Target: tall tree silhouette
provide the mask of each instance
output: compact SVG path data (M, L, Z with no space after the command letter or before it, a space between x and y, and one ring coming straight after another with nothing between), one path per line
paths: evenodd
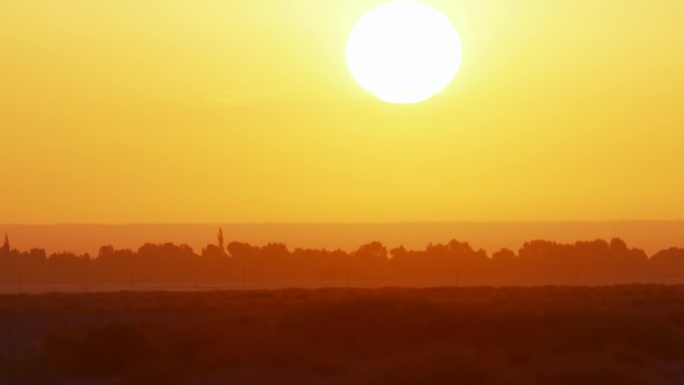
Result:
M212 244L208 244L207 247L202 249L202 256L208 258L218 258L227 256L226 249L224 245L224 238L222 228L219 227L217 237L217 245Z
M0 249L0 255L9 255L10 251L10 247L9 240L7 233L5 233L4 239L4 243L2 247Z
M226 249L225 249L223 232L221 227L219 227L218 234L218 247L222 256L224 256L226 253Z

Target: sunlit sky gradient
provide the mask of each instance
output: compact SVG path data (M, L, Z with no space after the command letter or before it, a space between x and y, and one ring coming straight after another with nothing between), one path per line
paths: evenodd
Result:
M365 93L353 80L345 64L345 46L349 31L360 16L380 0L23 0L0 2L0 223L263 222L380 222L387 221L684 219L684 2L671 0L544 1L540 0L428 0L452 20L463 40L463 62L454 82L432 101L412 106L386 104Z

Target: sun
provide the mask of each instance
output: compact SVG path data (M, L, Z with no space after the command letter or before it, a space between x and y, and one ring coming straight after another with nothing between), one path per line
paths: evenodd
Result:
M462 48L458 33L448 18L435 8L426 4L409 0L400 0L380 4L366 13L356 24L352 30L347 43L346 58L350 72L359 85L383 101L403 104L416 103L426 100L443 90L453 79L461 62Z

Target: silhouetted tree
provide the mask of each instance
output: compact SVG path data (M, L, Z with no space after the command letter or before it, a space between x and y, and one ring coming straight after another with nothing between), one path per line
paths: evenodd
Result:
M6 256L10 254L10 245L8 235L5 233L3 246L1 247L0 248L0 255L4 255Z
M206 258L218 258L222 256L222 251L224 250L220 249L217 245L212 244L208 244L205 248L202 249L201 255Z
M404 246L403 245L401 246L390 250L390 255L393 260L399 259L405 257L408 253Z
M201 255L206 258L219 258L227 256L226 250L224 246L224 238L223 233L221 228L219 228L217 236L217 245L212 244L208 244L205 248L202 249Z
M224 239L222 228L219 228L218 234L217 239L218 237L218 245L217 245L220 251L222 256L226 254L225 250Z
M267 261L282 261L286 259L290 254L288 250L286 245L281 243L268 243L267 245L261 248L260 256L261 256Z
M650 261L658 274L671 276L676 275L678 276L684 274L684 249L675 247L660 251L653 256Z
M517 258L515 252L507 248L503 248L492 255L492 258L495 263L510 265L516 262Z
M244 259L256 256L259 252L260 248L251 245L247 243L237 242L232 242L227 245L227 250L230 256L237 259Z
M358 257L362 259L387 259L388 255L387 248L380 242L375 241L370 243L362 245L354 252L354 256Z
M109 245L108 246L104 246L100 247L98 255L98 258L105 257L109 256L114 253L115 250L114 250L113 246Z

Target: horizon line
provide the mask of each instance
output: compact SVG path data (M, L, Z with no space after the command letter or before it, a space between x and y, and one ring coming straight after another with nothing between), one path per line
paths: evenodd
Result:
M121 222L113 223L91 222L65 222L43 223L0 223L0 226L202 226L215 225L213 226L236 225L252 226L255 225L381 225L436 224L574 224L597 223L649 223L658 222L665 223L684 222L684 218L680 219L636 219L582 220L481 220L427 221L370 221L366 222L362 221L354 222L338 221L327 221L317 222L313 221L301 222L282 221L226 222Z

